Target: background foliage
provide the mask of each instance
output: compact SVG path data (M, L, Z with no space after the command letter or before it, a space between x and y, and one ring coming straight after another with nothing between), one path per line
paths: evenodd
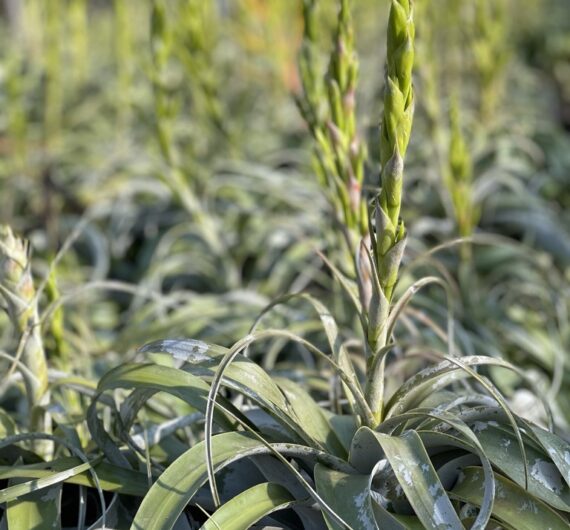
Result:
M409 2L287 0L165 1L8 0L3 3L0 42L0 294L5 311L0 317L0 498L3 528L298 528L505 528L568 527L570 508L570 319L570 19L566 0L415 0L413 92L396 53L389 10ZM392 82L405 94L404 117L414 124L405 148L404 188L390 187L387 166L396 142L388 132L397 108L385 96ZM374 335L372 295L362 290L377 265L379 294L386 298L385 335ZM392 238L369 261L359 244L382 233ZM368 378L381 383L380 406L367 417ZM403 257L393 250L401 240L407 245ZM400 192L401 211L389 207ZM380 209L392 222L381 226Z

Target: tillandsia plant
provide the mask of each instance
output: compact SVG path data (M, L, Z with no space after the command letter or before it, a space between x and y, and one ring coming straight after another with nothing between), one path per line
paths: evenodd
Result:
M316 79L324 88L312 102L323 112L323 132L331 157L321 178L335 210L340 237L345 237L347 251L329 266L362 329L340 328L326 302L306 292L277 299L259 318L249 334L228 349L197 340L164 340L145 345L136 355L104 375L97 384L53 371L50 410L55 434L19 431L0 408L0 479L10 481L0 491L0 526L15 530L34 528L195 529L366 530L379 528L439 530L569 528L570 505L570 446L556 434L515 415L488 377L493 370L512 370L525 382L525 375L501 359L471 355L454 333L432 324L425 334L410 321L412 295L425 286L445 284L439 277L422 278L407 288L400 260L407 235L401 218L403 176L412 119L414 96L411 75L414 35L414 8L409 0L391 0L381 151L382 185L378 199L367 201L355 185L357 209L345 210L352 168L346 145L359 136L342 121L349 116L357 80L341 83L347 64L354 68L356 57L343 55L354 36L350 14L351 2L340 1L340 22L327 76ZM147 303L149 330L129 324L130 342L168 326L170 335L218 326L211 316L227 299L206 304L201 296L176 292ZM28 441L43 437L58 443L53 460L43 461ZM58 400L61 387L79 393L84 409L70 414L66 403ZM291 320L287 327L268 329L268 313ZM169 38L155 17L156 52ZM318 331L304 313L293 313L295 303L318 315ZM292 183L282 179L277 185L292 202ZM61 512L63 490L67 507L77 499L78 513ZM265 194L246 190L252 205ZM330 101L348 105L333 115ZM449 344L447 354L425 344ZM167 168L183 169L162 153ZM156 260L169 255L170 243L166 242ZM237 303L222 315L245 312ZM170 313L170 318L154 323L154 314ZM252 360L261 351L266 370ZM187 328L174 328L174 321L190 321ZM406 159L406 179L411 176L410 156ZM181 233L173 230L168 239L175 240ZM54 289L47 298L60 301ZM167 84L157 87L169 95ZM307 209L317 209L307 198ZM431 288L423 299L432 299Z
M449 335L450 355L408 344L397 322L412 295L426 284L443 282L437 278L422 278L392 303L406 235L400 216L404 158L410 135L413 109L412 71L414 30L413 5L407 0L392 0L389 18L385 101L381 135L382 189L369 216L375 219L362 234L360 224L351 225L361 240L354 253L356 280L348 278L331 262L335 279L344 287L363 326L364 341L347 343L328 308L308 293L277 299L260 317L250 334L228 349L194 340L163 340L145 346L139 352L155 362L120 365L101 380L87 417L92 436L110 462L137 470L145 466L150 477L156 477L136 513L131 529L169 529L177 526L242 530L256 524L286 529L481 529L489 527L531 529L541 524L558 529L569 528L570 498L570 446L555 434L515 416L504 399L484 373L491 367L519 372L503 360L480 356L458 356ZM249 350L275 338L292 343L311 353L319 363L323 385L309 393L302 385L278 374L271 375L248 358ZM260 329L263 315L294 299L308 304L318 314L327 338L323 347L287 329ZM438 361L396 386L385 375L404 373L411 361L422 358ZM335 167L340 152L330 152L331 192L346 193ZM351 35L348 1L340 1L340 14L339 35ZM132 391L114 412L107 392ZM321 131L329 148L339 125L331 120ZM340 220L351 220L342 198L336 203ZM358 352L367 359L364 374L358 374ZM105 428L103 408L111 412L111 428ZM338 93L333 82L325 100ZM335 66L339 49L336 45L330 64ZM387 361L392 349L398 353L396 360ZM168 406L177 412L172 419Z
M404 158L410 137L413 114L413 100L412 79L414 28L411 3L397 2L392 4L388 29L388 52L385 93L380 146L380 162L382 169L382 188L375 206L375 232L370 232L367 202L362 196L366 150L356 135L355 100L358 64L354 48L354 37L350 14L350 1L340 2L339 21L327 76L323 84L319 81L314 54L316 24L314 20L316 2L307 0L304 4L305 27L303 48L300 60L304 97L299 99L299 106L317 143L318 173L334 207L339 221L344 228L358 277L358 287L367 343L370 366L380 367L378 360L379 352L387 343L389 309L406 240L405 228L400 216ZM366 386L374 415L381 415L377 373L373 375ZM324 85L327 89L327 106L322 105Z
M375 209L376 233L370 233L367 202L362 195L366 154L365 144L359 140L356 127L355 97L358 69L358 62L354 48L354 37L348 0L340 2L339 19L327 75L324 81L319 80L315 49L316 31L315 13L316 1L307 0L304 4L304 40L300 60L300 70L304 93L298 100L300 109L316 142L317 174L334 208L337 219L343 230L358 272L361 303L367 313L367 336L372 356L386 345L388 310L405 244L405 227L399 216L400 211L403 174L403 162L410 136L413 112L412 74L414 29L411 15L412 7L406 2L393 4L390 15L384 113L381 132L380 161L382 168L382 190Z

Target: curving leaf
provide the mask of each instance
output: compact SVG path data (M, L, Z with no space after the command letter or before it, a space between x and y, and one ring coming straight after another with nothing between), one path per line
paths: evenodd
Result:
M550 456L534 448L527 435L524 433L526 457L529 471L528 480L528 492L546 502L554 508L565 511L570 513L570 490L564 476ZM520 486L524 488L525 482L524 467L520 452L516 448L517 440L508 426L503 426L494 421L475 421L474 429L485 453L496 468ZM555 452L554 439L559 438L552 434L548 437L547 452ZM570 447L566 444L566 452L570 453ZM559 445L563 441L558 439Z
M405 432L400 436L396 436L375 432L363 426L357 433L351 451L351 462L355 452L366 453L370 451L378 452L379 445L409 502L420 520L426 528L436 530L463 530L463 527L432 464L420 437L417 432L410 430ZM375 449L374 443L378 444Z
M557 467L562 477L568 486L570 486L570 445L560 437L539 427L533 425L529 425L529 429L534 434L538 441Z
M331 453L342 458L346 458L348 454L344 446L340 440L323 410L304 389L292 381L279 377L276 381L279 387L283 392L288 401L292 412L299 423L309 435L323 447L327 448Z
M289 431L289 441L298 441L302 440L314 446L314 441L299 422L294 421L288 402L282 392L268 374L258 365L242 355L238 354L225 368L222 385L235 390L250 398L266 410ZM150 344L143 348L145 352L165 352L176 356L180 359L190 359L192 355L196 355L198 342L200 359L207 355L211 356L208 361L196 363L188 362L185 368L194 378L200 378L200 389L210 389L209 385L201 379L208 381L214 378L218 367L230 350L199 341L189 340L167 340ZM217 395L216 400L235 414L240 415L233 406L221 397ZM198 410L205 412L204 401L200 401L199 407L192 403ZM160 367L166 370L175 370L174 368ZM184 369L177 372L187 373Z
M494 516L517 530L534 530L538 529L561 530L569 528L569 523L544 503L514 483L500 475L496 475L497 489L493 510ZM483 484L483 475L480 468L476 467L465 468L463 477L456 485L450 494L455 498L478 506L482 500Z
M200 529L203 530L241 530L249 527L264 517L276 511L290 507L298 501L283 487L272 483L262 483L244 491L221 506Z
M82 463L76 466L57 473L54 473L49 476L29 481L22 479L17 480L18 484L10 486L0 491L0 503L11 502L24 497L29 494L61 483L67 478L87 471L92 468L92 463ZM50 500L50 493L46 492L46 499ZM56 491L50 489L51 492Z
M153 485L143 500L135 516L131 530L170 530L185 507L199 489L207 481L207 471L204 442L201 442L184 453L165 470ZM266 447L260 442L242 433L229 432L212 437L213 456L214 464L218 470L232 462L254 454L267 453Z
M148 491L146 474L140 473L105 462L101 462L93 465L100 485L103 490L141 497ZM80 459L73 457L67 457L37 464L8 466L0 466L0 479L16 478L39 479L52 479L56 476L61 479L60 473L64 473L75 468L82 463ZM64 482L91 487L97 487L90 472L86 470L75 474L71 473L64 478ZM4 489L0 494L4 494Z
M319 464L315 468L315 481L318 493L332 509L346 521L353 530L376 530L376 524L372 507L370 493L370 479L368 475L356 474L347 474L332 470ZM330 530L343 530L342 526L336 522L332 521L325 515L326 524Z
M143 500L135 517L131 530L166 530L170 529L182 511L195 494L207 481L208 473L205 455L205 442L200 442L178 458L160 475ZM227 432L212 437L212 458L215 472L242 458L257 455L273 455L273 449L284 455L302 459L314 465L319 461L331 467L337 465L342 469L350 468L348 465L326 453L321 453L308 447L291 444L271 444L272 449L256 438L242 432Z
M98 385L98 393L119 388L132 389L138 388L151 389L166 392L186 402L196 409L205 412L209 385L198 377L185 371L154 364L124 363L103 376ZM217 422L224 428L232 428L234 422L221 412L216 410L215 417ZM240 416L238 411L226 400L220 397L220 403L233 412Z
M447 386L453 382L470 376L461 368L447 359L433 366L424 369L406 381L394 394L388 401L386 408L386 418L402 413L417 405L430 394ZM512 365L503 360L484 356L469 356L461 358L461 364L469 367L481 365L490 365L513 369Z
M14 500L7 501L6 512L6 520L9 530L53 529L57 530L61 528L60 518L61 514L60 501L61 503L61 484L56 484L37 491L32 491ZM10 485L8 489L17 488L20 484Z

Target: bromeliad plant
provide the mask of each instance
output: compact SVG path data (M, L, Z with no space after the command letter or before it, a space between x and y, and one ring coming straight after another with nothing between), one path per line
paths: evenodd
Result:
M144 346L135 362L126 362L105 375L97 385L78 377L50 372L54 435L21 432L0 410L0 479L10 481L0 492L4 521L10 530L62 526L123 529L202 528L358 529L567 528L570 509L570 447L555 434L514 415L487 375L496 371L517 370L502 360L480 356L460 356L464 343L455 344L453 330L433 325L424 338L406 316L413 293L429 285L445 285L439 277L423 278L402 290L404 275L398 271L408 235L400 216L405 157L410 136L414 97L411 76L414 36L413 7L410 0L392 0L380 152L382 179L379 197L371 201L362 192L366 151L358 136L354 107L357 69L349 0L342 0L333 53L325 80L309 63L301 78L306 91L299 101L317 143L318 172L346 245L330 262L331 275L344 291L361 329L341 330L327 304L306 293L277 300L264 312L294 320L284 329L263 329L259 323L230 349L194 340L164 340ZM211 314L230 321L235 311L243 321L244 305L229 305L229 298L178 298L175 294L141 305L141 322L127 325L125 345L157 333L160 328L195 330L218 327ZM154 12L155 106L167 145L161 152L166 171L183 169L169 151L173 146L167 106L168 85L162 76L168 63L168 34L160 21L160 7ZM264 195L264 189L287 187L287 201L301 203L291 186L272 175L253 191L239 196L246 205ZM190 265L213 276L214 265L195 249L193 254L181 254L174 265L187 273ZM63 481L81 506L72 522L61 522L60 505ZM173 245L182 241L176 226L155 256L168 273ZM60 388L91 404L86 414L90 437L83 432L85 416L60 398ZM57 442L53 461L44 462L30 448L41 437ZM291 303L305 304L317 314L325 335L322 340L303 313L290 311ZM305 1L305 50L312 36L309 17L316 16L316 2ZM431 334L450 344L447 354L428 346ZM266 248L265 240L245 231L250 247ZM98 520L88 517L95 490L98 494ZM207 184L217 190L229 188L227 181L213 179ZM5 279L3 285L10 292L26 284ZM251 360L261 350L266 370ZM283 261L281 252L270 259L266 250L264 261ZM300 194L310 211L312 197ZM309 75L318 89L310 95ZM238 214L225 225L241 224ZM154 317L170 310L170 319ZM267 264L273 281L276 269ZM425 360L436 363L423 369Z
M364 148L350 149L357 135L352 110L355 73L351 39L350 2L342 0L326 92L307 94L301 104L305 117L321 106L331 112L325 120L308 121L316 142L320 173L352 255L353 265L329 263L335 280L343 287L362 326L362 340L343 336L328 308L308 293L277 300L267 311L295 298L310 305L319 316L327 340L324 346L286 329L263 330L257 325L229 350L194 340L166 340L146 345L140 352L156 362L123 364L102 378L87 417L93 439L112 464L135 470L146 467L151 486L135 516L132 529L206 528L243 529L257 524L285 529L371 529L380 528L411 529L568 528L570 508L570 446L555 434L516 416L486 374L490 368L519 371L502 360L481 356L460 356L449 333L447 355L416 344L395 326L414 293L428 284L445 284L437 277L422 278L396 299L394 293L407 234L400 216L405 155L410 135L413 110L412 76L414 31L413 6L410 0L392 0L388 30L386 82L381 137L382 188L369 214L361 193L358 169L363 161ZM296 345L314 356L318 369L311 377L322 382L310 392L294 380L264 371L248 357L249 350L276 339ZM400 386L393 383L424 358L437 363L414 373ZM121 394L130 391L117 410L107 393ZM307 15L315 3L305 2ZM355 271L352 278L339 270Z

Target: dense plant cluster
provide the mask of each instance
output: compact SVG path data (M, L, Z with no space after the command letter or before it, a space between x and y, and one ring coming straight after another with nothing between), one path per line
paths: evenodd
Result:
M570 48L567 0L357 0L151 0L4 0L0 21L0 302L0 529L45 529L366 530L559 529L570 528Z

